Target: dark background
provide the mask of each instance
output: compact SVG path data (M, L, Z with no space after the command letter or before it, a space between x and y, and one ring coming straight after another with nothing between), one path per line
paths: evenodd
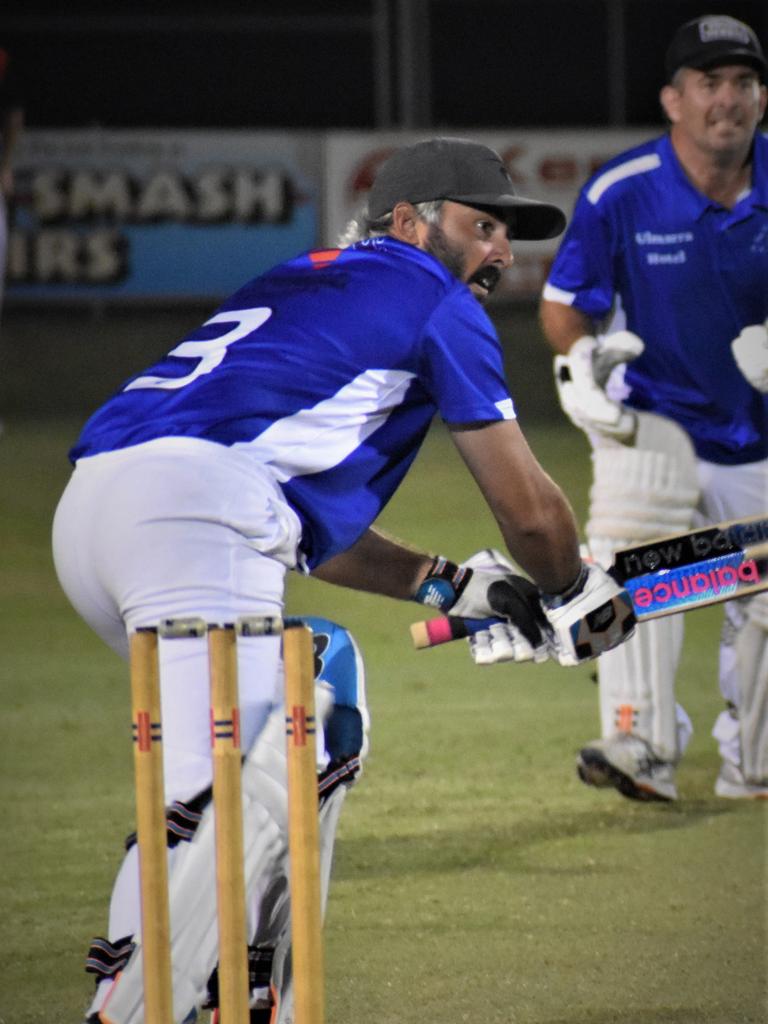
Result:
M22 74L29 128L64 128L98 124L108 129L130 127L311 129L577 127L661 124L657 96L663 75L663 54L673 32L683 22L704 13L727 13L747 21L768 43L768 1L711 2L692 0L344 0L312 3L307 0L219 0L215 6L169 0L159 3L56 2L6 0L0 15L0 45L10 49ZM129 374L157 358L211 312L191 304L172 307L28 309L5 302L1 331L0 420L5 416L46 416L90 411ZM550 354L537 329L535 304L493 307L522 422L561 417L552 382Z
M750 23L764 42L768 37L767 0L465 0L219 0L215 5L165 0L161 3L51 2L6 0L0 19L0 43L11 51L24 75L28 121L31 126L178 127L365 128L645 125L659 122L657 94L662 81L664 51L676 26L704 13L728 13Z

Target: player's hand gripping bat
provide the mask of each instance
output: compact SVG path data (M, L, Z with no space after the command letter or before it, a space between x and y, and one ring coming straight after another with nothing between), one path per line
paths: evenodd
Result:
M690 610L768 589L768 514L760 516L726 522L662 538L617 552L609 574L629 592L637 621ZM494 618L476 619L443 616L431 620L414 623L410 630L415 648L421 649L435 646L476 633L502 620Z

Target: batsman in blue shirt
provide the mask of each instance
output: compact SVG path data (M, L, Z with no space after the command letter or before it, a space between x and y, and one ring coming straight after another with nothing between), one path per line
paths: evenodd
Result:
M667 133L612 159L584 185L544 290L540 311L542 330L556 352L555 377L563 410L592 441L594 474L587 534L592 557L607 567L616 549L698 525L766 513L768 497L768 139L757 130L766 108L766 60L753 29L729 16L705 16L681 26L666 53L666 81L659 98L670 127ZM598 659L602 737L580 751L577 768L585 784L617 788L624 796L645 800L676 800L675 770L693 730L688 716L675 700L674 682L682 644L682 616L643 623L630 642ZM727 706L713 728L723 761L715 793L730 798L768 797L768 594L727 604L720 653L720 687Z
M472 641L477 662L546 660L572 666L624 641L635 627L629 597L600 567L581 561L575 520L567 499L534 458L516 421L495 331L481 305L512 261L510 240L554 237L566 224L560 209L517 196L498 153L468 140L436 138L399 150L381 167L369 195L367 213L351 226L343 246L306 253L245 284L216 313L155 365L135 375L90 418L72 450L73 471L54 521L54 558L61 583L79 613L109 645L125 656L130 631L170 618L199 616L210 622L232 622L242 615L282 615L285 573L296 569L336 584L417 602L463 617L495 620ZM206 646L160 644L166 803L201 811L191 841L180 844L170 861L174 1021L189 1019L211 1001L209 982L217 962L211 858L205 854L211 827L210 806L199 807L211 783ZM525 577L498 551L485 548L461 564L409 547L375 530L374 522L410 466L434 416L439 414L497 520L502 538ZM273 783L285 786L277 730L283 696L279 637L255 637L238 648L246 845L250 933L258 938L286 844L284 804ZM136 941L136 859L127 861L115 887L103 972L89 1015L106 1024L139 1024L143 971ZM290 1019L284 999L275 1019Z

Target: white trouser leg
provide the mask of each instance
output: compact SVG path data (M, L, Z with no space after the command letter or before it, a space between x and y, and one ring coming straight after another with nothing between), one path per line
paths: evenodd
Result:
M641 413L635 447L626 447L608 439L593 438L594 480L590 495L590 514L586 529L591 556L606 569L611 565L616 550L690 528L698 493L694 455L689 439L676 425L659 417ZM675 677L682 649L683 631L682 616L640 623L633 638L598 659L602 738L628 732L648 743L658 759L675 763L680 757L692 733L691 720L675 700Z
M601 656L598 663L602 736L606 738L623 733L630 733L645 740L661 760L677 763L692 735L692 725L683 708L675 703L673 683L681 654L683 635L682 616L672 616L639 624L634 636L627 642Z
M166 805L178 800L187 800L206 789L211 784L210 733L207 650L204 639L161 641L161 686L163 697L164 754ZM279 671L279 637L238 638L237 653L243 746L249 748L260 732L281 690L282 675ZM114 884L110 907L108 938L113 942L122 937L140 935L140 893L137 848L133 847L126 856ZM179 864L187 855L189 844L183 843L169 851L169 879L173 879ZM91 1012L98 1011L109 994L112 982L104 982L99 987ZM193 700L193 679L200 679L201 700Z
M79 464L58 506L54 524L54 555L61 584L81 616L113 649L127 658L127 630L168 618L197 615L212 623L231 622L244 614L282 614L285 567L292 564L297 536L293 513L282 504L274 485L240 458L230 458L220 446L202 445L202 455L194 444L192 453L134 449ZM204 638L159 642L166 802L187 800L211 784L208 656ZM242 739L245 749L257 737L272 707L281 700L278 638L255 638L238 642L238 657ZM138 931L138 879L135 859L129 858L117 881L113 898L113 917L120 934L109 933L112 940Z
M762 594L750 600L750 612L739 639L738 653L741 688L740 725L742 749L742 769L747 782L764 784L768 779L768 595Z
M765 784L768 779L768 595L762 594L751 599L749 612L738 643L738 657L741 682L741 702L739 713L742 750L742 769L747 783Z
M293 1024L293 982L292 975L290 898L287 863L284 859L272 886L261 903L261 912L254 942L256 946L263 945L274 949L272 979L277 1008L277 1014L272 1024ZM322 914L325 915L329 890L336 830L347 790L347 785L342 784L335 789L321 807L319 820L320 832L320 877Z
M724 606L724 620L720 646L719 679L721 693L729 707L717 717L713 730L723 760L737 766L748 782L763 783L768 779L768 596L762 594L749 598L727 602ZM725 466L699 461L699 473L702 489L702 505L705 522L720 522L745 517L766 515L768 508L768 459L761 462L737 466Z
M740 768L746 782L765 785L768 780L768 594L759 594L749 599L732 603L741 620L736 630L731 622L726 622L725 635L721 649L721 689L730 706L718 716L713 731L722 759Z
M202 445L202 454L181 455L143 447L80 462L62 497L54 521L54 558L62 587L83 618L105 642L125 658L128 654L127 631L137 625L152 625L165 618L199 616L212 623L229 622L244 614L281 614L290 535L270 484L217 446ZM159 646L166 803L188 800L211 784L208 653L206 639L161 640ZM267 638L240 641L237 648L242 741L246 750L261 729L272 706L281 700L278 675L279 640ZM129 879L120 879L120 892L132 892Z
M77 611L105 642L127 659L129 631L141 625L154 625L163 618L200 616L211 622L227 622L246 614L281 614L285 571L294 565L300 525L273 482L218 445L202 445L202 454L194 444L191 453L153 449L152 444L79 461L57 507L53 528L53 557L62 587Z
M192 1009L199 1009L207 998L207 984L218 958L217 914L216 909L214 806L209 805L192 842L185 844L173 865L169 882L171 913L171 945L174 1022L179 1024ZM274 878L287 849L287 801L285 712L282 706L273 711L244 763L243 774L244 858L247 901L249 909L248 934L253 934L256 928L254 895L262 889L264 878ZM143 1024L143 968L140 941L134 954L112 990L101 1017L110 1024ZM328 688L316 687L316 715L319 722L324 721L331 709L332 699Z

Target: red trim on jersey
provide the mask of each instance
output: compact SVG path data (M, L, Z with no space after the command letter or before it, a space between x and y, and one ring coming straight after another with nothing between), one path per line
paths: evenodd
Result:
M318 250L309 253L309 257L314 267L318 269L321 269L327 266L338 258L342 251L341 249L337 249Z

